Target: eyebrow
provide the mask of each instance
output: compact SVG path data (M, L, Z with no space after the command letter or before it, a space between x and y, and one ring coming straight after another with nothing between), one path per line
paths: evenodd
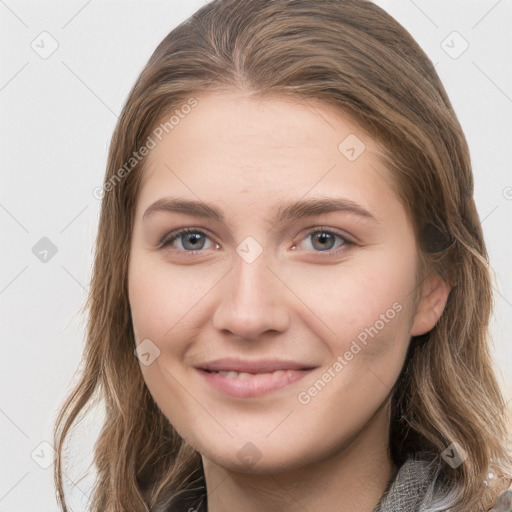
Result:
M279 205L275 218L275 222L281 222L289 220L335 212L345 212L350 213L378 224L381 223L372 213L360 205L351 200L341 197L327 197L325 198L313 198L294 201ZM167 212L180 213L203 218L208 218L223 222L225 218L223 211L216 207L208 204L202 201L191 200L175 197L167 197L158 200L149 206L145 211L142 217L143 222L155 212Z

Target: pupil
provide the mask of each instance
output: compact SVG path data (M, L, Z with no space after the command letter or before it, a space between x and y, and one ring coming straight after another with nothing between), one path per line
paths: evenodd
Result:
M327 249L328 250L332 248L332 245L328 247L326 247L325 242L329 243L329 241L333 242L334 238L331 234L327 233L319 233L314 236L314 240L320 240L321 242L320 249ZM315 245L314 243L313 241L313 245Z
M183 248L188 248L193 250L197 250L198 246L196 242L199 242L202 236L200 233L193 233L189 234L185 234L184 237L185 243L183 243ZM193 247L187 247L187 243L191 243ZM204 246L204 242L203 240L203 244ZM202 246L198 248L202 248ZM182 241L183 242L183 238Z

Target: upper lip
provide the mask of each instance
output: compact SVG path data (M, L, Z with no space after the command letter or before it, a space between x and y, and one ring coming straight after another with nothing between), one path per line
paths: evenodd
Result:
M212 371L232 371L254 373L260 373L271 372L279 370L307 370L315 368L314 366L293 361L283 360L271 360L267 359L263 360L244 360L229 358L222 359L219 359L198 365L197 368Z

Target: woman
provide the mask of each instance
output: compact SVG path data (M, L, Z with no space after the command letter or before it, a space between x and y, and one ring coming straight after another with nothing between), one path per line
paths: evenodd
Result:
M99 391L106 405L105 423L95 448L94 461L99 473L90 509L105 511L359 510L363 511L506 510L512 471L507 410L494 374L488 342L488 325L492 302L488 257L473 197L473 180L467 143L448 97L429 59L402 26L377 6L367 0L213 0L170 33L156 49L128 97L111 142L90 296L88 333L82 378L57 418L55 476L61 505L66 511L61 472L62 444L78 415Z

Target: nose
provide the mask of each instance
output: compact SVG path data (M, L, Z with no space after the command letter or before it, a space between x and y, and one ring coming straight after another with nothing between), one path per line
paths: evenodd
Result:
M254 261L249 263L235 254L233 268L226 276L218 290L218 301L213 317L213 325L217 330L231 333L234 336L248 340L253 340L259 338L267 331L284 332L289 326L289 313L287 309L286 287L268 267L267 260L264 253Z

